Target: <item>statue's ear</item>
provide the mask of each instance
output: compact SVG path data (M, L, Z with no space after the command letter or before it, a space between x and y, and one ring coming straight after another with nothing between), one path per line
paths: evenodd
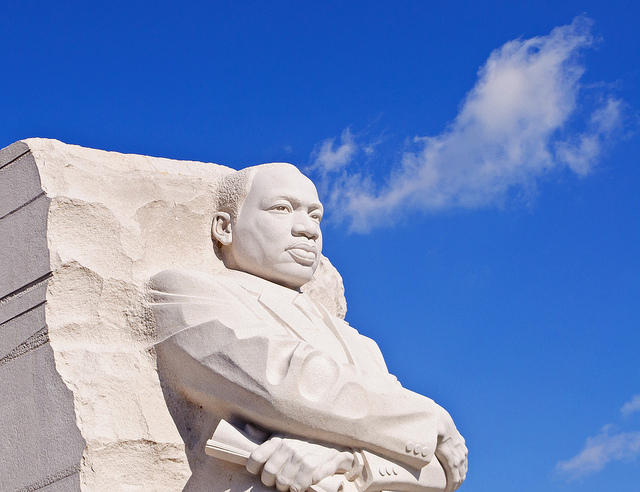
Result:
M232 241L232 229L231 218L229 214L225 212L216 212L213 217L212 230L212 237L223 245L226 246L230 245Z

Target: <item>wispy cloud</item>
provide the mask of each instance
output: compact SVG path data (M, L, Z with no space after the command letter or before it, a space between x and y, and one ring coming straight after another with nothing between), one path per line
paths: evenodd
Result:
M620 431L611 423L603 427L598 435L588 438L582 451L574 457L568 460L559 462L556 466L556 471L562 476L571 481L601 470L611 461L632 461L640 455L640 432L635 431L627 432ZM631 400L623 405L620 411L625 417L640 410L640 395L635 395Z
M629 402L625 403L621 409L621 411L624 416L628 416L636 412L640 412L640 395L635 395Z
M341 170L350 163L358 149L354 137L349 128L343 131L338 145L335 144L336 138L327 139L320 145L316 147L312 155L314 159L314 167L324 173L335 172Z
M410 210L433 211L454 207L472 208L502 203L511 189L518 189L526 195L535 189L537 180L553 169L567 168L580 175L587 175L597 163L604 144L620 125L622 104L619 100L600 92L600 101L590 113L584 114L585 108L580 102L581 88L579 80L585 70L581 54L593 44L590 19L580 16L569 25L555 28L550 34L529 39L514 39L494 51L479 71L476 84L463 100L458 116L437 136L417 137L412 140L413 150L403 151L396 168L381 184L379 179L352 170L359 155L371 157L371 146L360 141L346 128L338 142L330 138L319 145L312 156L311 169L317 173L332 209L340 211L353 230L366 231L375 225L374 220L382 212ZM582 130L572 130L581 122Z
M598 435L588 438L582 451L572 459L558 463L556 469L569 480L573 480L601 470L611 461L630 461L636 458L640 453L640 432L616 432L612 424L604 427Z

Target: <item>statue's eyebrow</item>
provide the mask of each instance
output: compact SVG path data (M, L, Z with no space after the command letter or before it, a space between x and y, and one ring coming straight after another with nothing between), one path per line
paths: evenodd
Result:
M293 195L288 195L285 194L281 195L277 195L267 196L261 201L263 208L267 208L273 204L273 202L280 200L286 200L295 208L299 207L301 203L300 198ZM309 210L320 210L321 213L323 213L323 205L319 202L312 202L309 206Z
M266 196L262 201L263 207L268 207L274 202L280 200L284 200L288 201L291 205L295 207L299 206L301 202L299 198L292 195L272 195L270 196Z

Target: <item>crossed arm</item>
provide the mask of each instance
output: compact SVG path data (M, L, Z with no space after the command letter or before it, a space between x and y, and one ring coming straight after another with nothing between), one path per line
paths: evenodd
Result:
M362 457L357 457L357 452L346 451L330 446L297 439L276 436L268 440L252 453L246 466L249 472L260 476L262 483L268 486L275 486L280 492L301 492L307 490L310 485L319 483L325 478L338 474L346 474L350 479L362 473ZM446 492L455 491L465 479L467 468L467 449L462 438L457 432L451 437L440 441L436 449L436 456L442 465L446 475ZM425 490L437 486L432 473L420 473L404 481L404 490L415 492ZM368 484L367 491L387 489L388 481L375 476ZM381 457L376 457L377 464L388 470L390 462Z
M354 453L348 450L367 450L408 470L417 472L431 461L434 451L447 476L448 490L455 490L464 478L466 471L466 448L448 413L429 399L404 389L397 382L374 386L348 364L339 365L304 342L287 336L246 335L240 330L233 330L218 321L209 321L177 334L162 343L162 350L179 370L177 374L178 389L190 399L215 413L225 407L233 414L268 429L287 433L269 439L253 453L247 466L248 471L261 474L262 483L282 490L301 491L325 477L351 470L354 464ZM367 411L358 416L349 415L354 406L360 406ZM407 450L411 443L421 443L425 451ZM319 388L313 395L306 389L310 385ZM305 436L301 440L290 436ZM351 395L354 401L345 401Z
M418 477L436 455L447 476L447 491L455 490L466 474L466 448L448 413L429 399L405 389L385 371L365 374L352 364L339 364L327 355L263 319L255 318L248 311L240 323L226 322L220 313L236 311L244 307L225 293L215 292L215 299L203 303L201 296L190 298L184 294L173 295L156 291L159 317L185 326L158 345L158 356L166 361L174 387L191 401L217 415L236 416L280 434L269 439L253 453L246 468L252 473L261 473L262 482L282 490L301 491L325 477L338 473L353 471L358 453L369 453L380 462L392 463Z

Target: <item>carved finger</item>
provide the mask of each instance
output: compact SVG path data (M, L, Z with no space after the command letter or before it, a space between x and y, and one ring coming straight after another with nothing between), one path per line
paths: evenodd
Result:
M467 459L468 453L466 446L462 444L455 447L455 463L456 467L459 471L460 475L460 482L464 481L468 467L468 463Z
M466 475L468 470L468 464L467 453L465 452L460 468L461 470L461 484L466 479Z
M337 465L336 470L343 473L349 472L354 466L355 457L353 453L349 451L340 452L338 456L336 456Z
M266 485L271 487L276 485L276 481L284 465L290 458L290 453L280 445L278 448L271 456L264 465L261 476L261 481Z
M303 492L307 490L311 486L313 482L310 478L310 475L303 479L298 476L295 481L291 484L289 488L290 492Z
M291 485L295 485L297 490L306 490L313 482L314 473L317 469L319 465L320 467L325 459L317 455L306 455L300 462L300 467L297 476Z
M353 454L349 452L336 452L335 455L317 467L313 473L312 479L312 483L317 483L327 477L335 474L348 472L353 467Z
M287 455L276 453L270 458L264 466L261 476L261 480L264 484L268 486L272 486L276 485L276 481L282 468L288 459Z
M453 492L461 485L459 480L460 476L456 466L456 461L457 461L449 439L440 443L439 444L436 450L436 454L444 469L447 480L447 485L446 492Z
M318 457L306 456L301 462L295 478L292 482L290 488L291 492L304 492L313 482L314 473L318 466L319 462Z
M264 443L254 450L250 455L245 468L251 473L257 475L261 471L262 467L273 454L281 445L282 439L278 437L274 437Z
M276 478L275 485L276 489L281 492L285 492L289 491L289 487L290 483L288 479L287 479L283 477L279 476Z
M282 492L290 491L290 486L294 484L297 479L301 465L301 461L294 455L290 455L289 459L283 465L277 476L276 483L276 488ZM306 489L298 489L302 491Z

